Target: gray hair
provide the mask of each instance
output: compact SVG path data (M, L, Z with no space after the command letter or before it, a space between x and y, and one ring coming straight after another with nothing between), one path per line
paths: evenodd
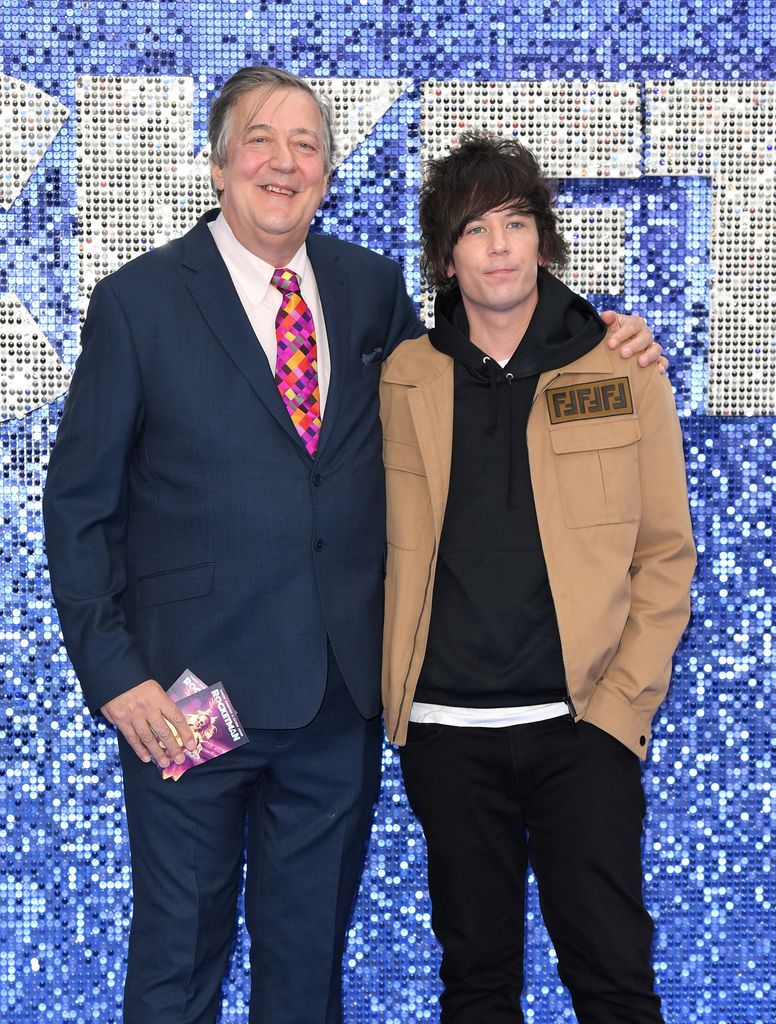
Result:
M280 89L298 89L305 92L313 98L319 110L322 123L323 139L324 172L327 177L333 171L334 147L331 110L327 101L316 93L305 80L289 72L267 66L248 66L239 70L226 81L211 107L208 120L208 138L211 148L211 161L220 167L226 163L227 148L232 125L232 112L235 104L243 94L258 89L265 89L268 95Z

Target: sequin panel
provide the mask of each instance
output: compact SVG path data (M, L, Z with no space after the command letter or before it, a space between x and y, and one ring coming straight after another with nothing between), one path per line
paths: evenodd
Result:
M652 0L636 5L607 0L474 4L453 0L254 3L248 0L155 3L4 2L0 112L0 434L2 438L0 648L5 700L1 738L3 814L0 824L0 1022L118 1024L131 902L129 857L115 740L106 725L89 718L62 643L47 574L39 499L78 345L79 325L94 282L132 257L181 233L212 203L206 134L208 104L229 74L248 62L277 64L308 78L333 103L338 166L315 228L376 249L402 262L412 294L430 310L419 273L417 207L424 162L472 127L521 135L558 180L559 218L574 250L566 279L601 307L643 313L667 351L682 422L699 563L693 590L693 617L675 660L673 687L659 715L644 778L649 808L644 841L645 892L656 923L653 957L666 1019L684 1024L771 1024L776 1018L773 988L772 768L774 543L773 522L776 391L774 220L776 15L770 5L721 0L699 6ZM382 789L343 966L346 1024L436 1022L439 955L431 928L423 836L407 807L395 750L385 747ZM532 883L529 892L524 1013L529 1024L573 1021ZM249 986L247 941L241 917L219 1020L246 1022Z

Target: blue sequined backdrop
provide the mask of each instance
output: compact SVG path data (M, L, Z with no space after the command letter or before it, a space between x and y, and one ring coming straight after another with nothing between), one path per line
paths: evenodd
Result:
M667 1020L676 1024L773 1024L774 1013L770 844L774 439L774 152L776 137L773 12L767 4L524 0L520 6L407 0L386 4L324 0L180 2L1 2L3 54L0 76L0 394L3 400L1 621L3 814L0 824L0 1023L118 1021L131 887L119 775L112 734L88 716L63 649L46 573L40 505L42 483L78 344L79 313L95 276L132 254L183 230L204 200L201 152L209 100L225 77L243 63L276 63L310 78L339 79L339 117L351 117L348 144L319 227L379 249L400 261L419 300L416 206L421 156L437 135L454 136L462 105L496 129L521 125L563 134L557 147L579 152L561 176L560 208L618 211L619 222L581 228L575 246L591 238L578 278L600 304L644 313L669 354L683 427L699 558L692 621L678 654L671 692L659 716L644 778L650 807L644 844L647 900L657 924L654 959ZM438 954L430 929L422 835L408 813L395 756L389 747L384 754L384 782L345 962L346 1024L398 1024L436 1020ZM573 1020L531 888L525 1018L532 1024ZM190 169L160 167L155 147L132 138L123 181L108 143L120 125L115 113L147 102L164 107L161 136L177 134ZM231 1024L247 1018L246 945L238 936L220 1019ZM166 209L148 212L148 194L159 177L174 182ZM176 124L166 121L175 103L155 79L180 79ZM432 82L460 84L447 106L435 104ZM545 110L525 84L548 82ZM100 243L113 229L119 240L117 256ZM497 82L490 107L477 89ZM112 212L99 206L107 190L114 196Z

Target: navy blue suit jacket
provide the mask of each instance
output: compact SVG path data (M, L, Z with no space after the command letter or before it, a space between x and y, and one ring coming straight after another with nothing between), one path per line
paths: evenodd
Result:
M183 237L129 263L99 283L93 293L83 333L83 344L50 464L43 506L52 586L67 648L91 710L149 677L167 686L188 666L209 682L223 681L246 727L291 728L307 724L319 706L326 680L327 636L358 709L367 717L378 712L385 528L384 493L378 401L380 362L399 341L422 332L397 264L370 251L326 236L309 235L307 245L321 297L331 354L331 381L316 460L307 455L279 395L268 361L254 334L207 225L213 211Z

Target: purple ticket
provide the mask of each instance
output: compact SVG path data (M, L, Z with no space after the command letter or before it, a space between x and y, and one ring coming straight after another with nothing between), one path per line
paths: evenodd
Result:
M193 673L190 669L186 669L175 681L167 691L168 696L176 703L182 698L204 689L208 686L206 683Z
M218 683L198 690L175 701L176 705L183 714L195 737L196 748L193 752L185 751L186 761L180 765L173 763L161 770L163 779L179 779L189 768L213 759L248 742L248 738L222 684Z

